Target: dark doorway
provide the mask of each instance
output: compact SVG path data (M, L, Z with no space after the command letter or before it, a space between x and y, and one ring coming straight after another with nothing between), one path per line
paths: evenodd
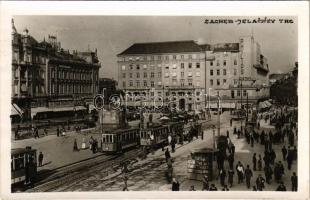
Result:
M185 111L185 99L180 99L179 102L179 108L181 111Z

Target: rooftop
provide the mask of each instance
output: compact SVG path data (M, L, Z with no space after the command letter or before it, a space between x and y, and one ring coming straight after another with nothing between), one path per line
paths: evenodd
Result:
M192 40L188 40L190 41L172 41L164 42L144 43L135 43L131 46L121 53L118 55L127 55L146 54L154 54L173 53L194 52L201 52L202 50L200 46L194 41Z

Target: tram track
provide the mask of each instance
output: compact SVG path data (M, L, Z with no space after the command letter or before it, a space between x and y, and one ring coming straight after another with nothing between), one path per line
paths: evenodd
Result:
M25 192L50 192L55 190L63 186L74 182L90 175L98 171L105 170L107 177L110 173L114 173L119 169L122 162L136 159L141 151L140 149L133 149L128 151L123 154L113 155L99 159L93 160L95 159L91 159L77 163L72 166L68 166L58 170L57 174L52 175L45 180L39 182L32 188Z

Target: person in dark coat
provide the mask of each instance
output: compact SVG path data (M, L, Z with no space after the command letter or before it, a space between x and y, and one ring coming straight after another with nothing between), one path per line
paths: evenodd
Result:
M266 181L269 185L270 184L270 180L271 182L273 172L271 167L269 166L271 165L266 165L264 168L265 175Z
M249 166L248 164L247 167L245 170L245 175L247 188L250 189L251 186L250 181L251 183L251 178L253 175L252 171Z
M74 142L73 151L78 151L77 140L78 139L74 139Z
M277 187L276 191L287 191L285 186L282 181L281 183L280 181L280 185Z
M44 156L42 152L40 152L38 158L39 163L38 161L39 165L39 167L41 167L43 162L43 158Z
M257 162L256 153L254 153L252 158L253 166L253 170L256 171L256 166Z
M293 172L293 175L291 177L292 191L297 191L298 179L298 178L295 172Z
M172 183L172 191L179 191L180 189L180 185L177 179L175 178L173 178Z
M60 128L58 126L56 132L58 138L60 135Z
M168 148L166 148L165 154L166 162L167 162L170 157L171 159L171 156Z
M234 154L232 153L230 154L229 155L227 159L228 159L229 167L231 170L233 168L234 162Z
M285 146L284 145L281 151L282 151L283 160L286 160L287 152L287 150Z
M263 191L264 187L264 185L265 179L260 175L262 174L259 174L256 180L256 186L258 191Z
M204 176L202 182L203 180L203 186L202 190L204 190L208 191L209 189L209 179L207 175Z
M293 150L289 149L288 152L287 158L288 170L291 170L292 163L294 158L294 154Z

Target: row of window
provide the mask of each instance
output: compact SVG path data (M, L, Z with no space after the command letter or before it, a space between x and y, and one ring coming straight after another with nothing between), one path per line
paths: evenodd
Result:
M154 87L155 87L155 82L153 81L150 82L150 84L149 86L148 81L144 80L146 81L141 82L141 84L140 85L140 81L135 81L135 85L134 86L134 81L129 81L129 87L140 87L143 82L143 87L149 87L147 86ZM187 82L188 86L193 86L193 81L192 79L188 79ZM178 83L177 79L172 79L172 85L178 85ZM185 81L184 79L180 79L180 86L185 86ZM200 86L200 81L196 81L195 87L196 86ZM158 82L157 85L158 86L162 86L162 82ZM123 85L123 87L126 88L126 83L124 80ZM169 85L169 82L166 82L166 85Z
M237 91L232 90L231 93L231 97L234 98L236 93L236 96L239 96L237 97L241 96L241 90L235 90ZM242 92L244 97L247 96L247 91L246 90L242 90L244 91Z
M153 78L155 77L155 73L153 72L150 73L150 75L149 77L147 72L144 72L143 74L143 78L149 78L147 77ZM168 73L165 73L165 77L168 78L170 75L171 74L172 77L177 77L177 73L175 72L171 73L166 72ZM162 73L160 72L157 73L157 78L161 78L162 77ZM188 72L187 75L188 77L192 77L193 75L193 73L192 72ZM137 72L135 77L138 78L140 78L140 74L141 73ZM195 73L196 77L200 77L200 72L197 72ZM133 78L133 73L129 73L129 78ZM122 78L126 78L126 73L123 73L122 76ZM182 72L180 73L181 77L184 77L184 72ZM226 69L225 71L225 76L226 74Z
M60 94L64 94L81 93L92 93L92 85L85 85L67 84L59 84L58 87L58 93ZM54 94L56 93L56 89L57 85L53 83L51 85L51 93Z
M143 69L146 70L148 69L148 66L145 64L141 66L139 65L141 64L135 64L135 66L132 64L130 64L129 67L130 70L133 70L135 68L137 70ZM192 69L194 64L197 69L201 68L200 67L200 63L199 62L195 63L188 63L188 69ZM185 69L185 63L180 63L180 67L181 69ZM171 67L173 69L177 69L177 64L173 64ZM122 65L121 69L124 70L126 70L126 65ZM166 66L165 64L165 69L169 69L170 67L168 64ZM154 69L154 65L150 65L150 67L153 71ZM160 68L162 67L162 64L160 64L156 65Z
M141 60L146 61L163 60L169 60L186 59L195 59L200 58L200 55L198 54L186 54L184 55L163 55L153 56L155 55L147 56L143 56L129 57L125 57L123 58L124 62L126 60L132 61L136 60L137 61Z
M221 80L220 79L216 79L216 85L218 86L221 85ZM210 84L212 87L215 83L214 82L215 80L211 79L210 80ZM222 84L226 84L227 80L225 79L223 79L222 82Z
M71 71L59 70L58 72L58 76L57 78L61 79L65 79L80 80L92 80L92 73L90 72L79 72ZM56 78L55 73L56 73L54 69L52 69L51 72L51 78ZM95 80L97 80L97 76L95 76Z
M220 61L218 60L216 60L216 66L220 66ZM223 60L223 66L226 66L227 65L227 61L225 60ZM213 66L214 64L214 62L212 61L210 61L210 66ZM234 65L237 65L237 61L235 58L234 63Z
M184 96L186 95L191 96L194 94L191 92L165 92L165 95L168 96L171 94L172 96L176 96L176 95L180 96ZM145 96L148 94L145 92L127 92L126 95L130 97L133 96ZM159 91L157 93L158 96L161 96L163 92ZM196 94L196 96L200 96L201 92L197 91ZM154 96L154 92L150 92L151 96Z

